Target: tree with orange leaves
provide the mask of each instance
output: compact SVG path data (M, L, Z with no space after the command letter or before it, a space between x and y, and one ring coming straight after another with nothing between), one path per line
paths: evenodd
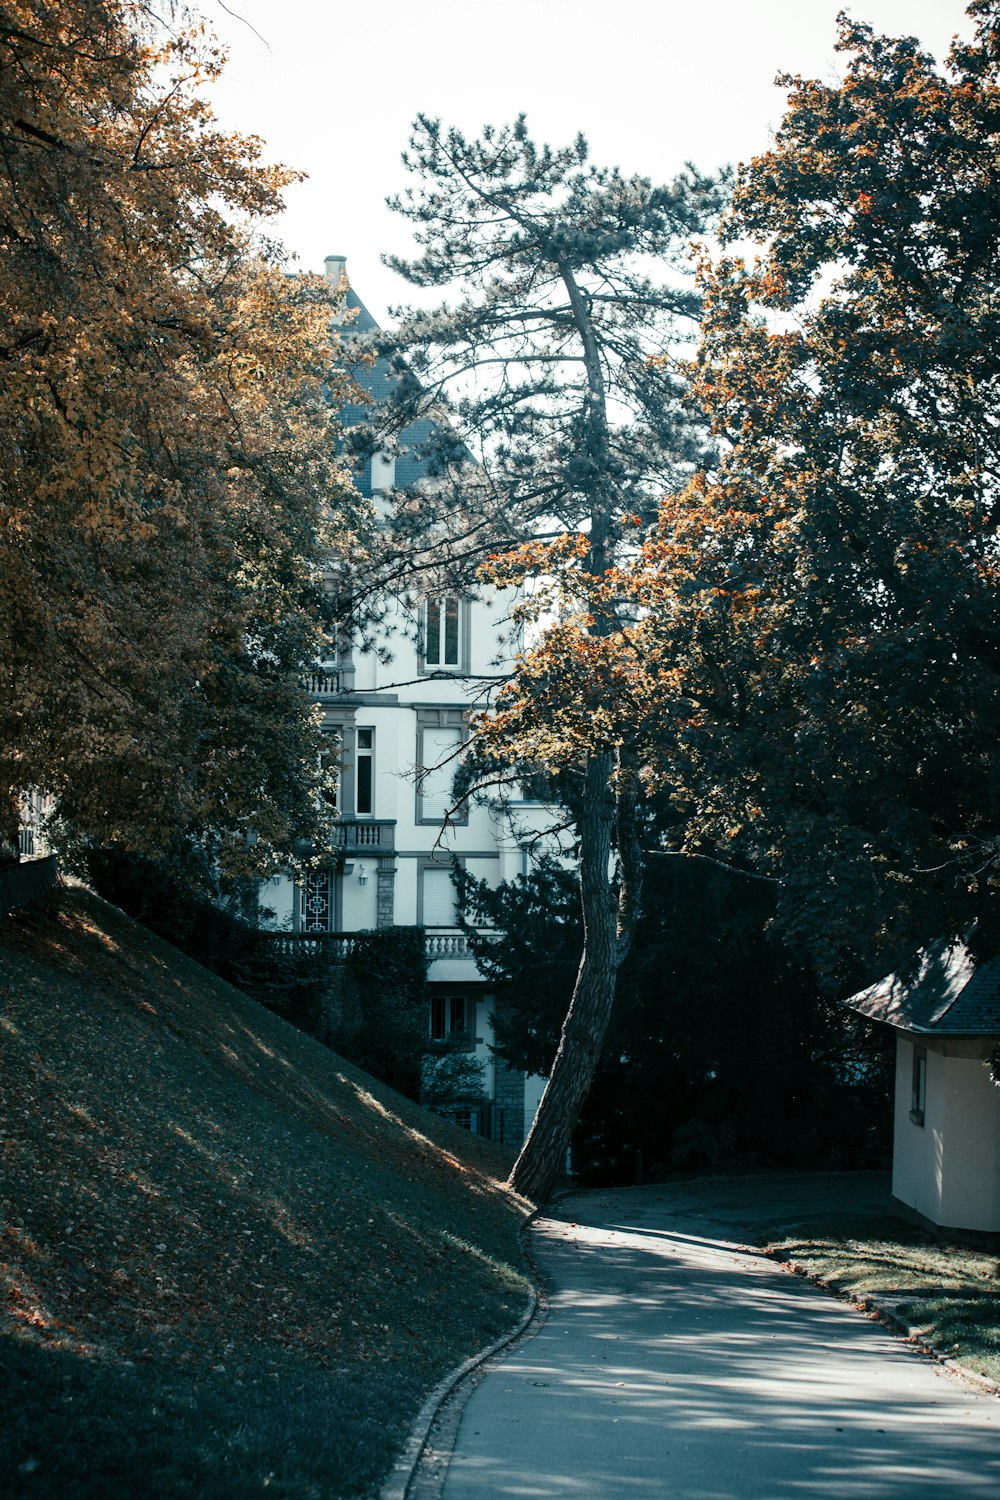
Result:
M199 23L162 21L134 0L2 0L0 24L0 817L9 838L21 789L39 785L54 795L65 838L161 855L199 848L233 871L267 865L319 834L322 740L297 682L303 665L317 656L326 607L322 575L327 559L351 552L362 515L336 455L329 409L341 390L329 295L318 281L293 276L256 227L277 211L292 172L263 164L261 142L220 131L203 95L224 60Z
M955 44L944 71L911 39L890 39L841 16L839 46L849 61L841 84L786 78L790 106L771 149L742 169L723 239L761 242L759 261L729 254L702 269L707 311L694 378L723 447L722 462L665 504L637 594L650 670L670 717L653 781L671 796L685 848L730 851L780 882L778 920L788 942L805 945L833 985L857 965L882 971L929 938L965 931L974 918L987 947L1000 943L996 911L1000 853L1000 510L1000 230L1000 11L995 0L975 0L973 41Z

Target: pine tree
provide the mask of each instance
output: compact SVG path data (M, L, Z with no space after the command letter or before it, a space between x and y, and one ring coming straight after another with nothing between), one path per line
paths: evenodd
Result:
M410 561L467 582L477 562L493 582L532 584L530 611L553 601L572 616L583 658L610 655L622 623L609 581L621 548L662 492L705 456L704 433L685 416L675 350L698 316L699 302L680 272L683 251L720 205L720 188L691 169L666 188L590 165L584 138L558 151L532 142L523 118L471 140L420 115L404 163L419 181L394 204L416 227L419 257L388 260L415 287L458 287L457 299L430 312L410 312L382 348L396 357L399 379L382 419L392 431L432 414L437 420L426 444L437 482L429 506L401 506L400 522L410 529ZM573 662L564 659L548 704L526 684L525 668L550 661L544 639L475 730L473 754L482 770L539 761L560 768L576 820L585 947L548 1087L511 1180L527 1196L546 1198L559 1172L571 1131L594 1070L613 1005L616 977L638 917L642 876L636 765L619 733L617 705L603 701L596 679L596 714L564 715L579 699Z

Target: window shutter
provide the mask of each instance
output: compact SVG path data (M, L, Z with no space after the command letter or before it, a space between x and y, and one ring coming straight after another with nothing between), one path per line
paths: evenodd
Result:
M443 818L452 804L452 786L458 763L453 753L463 741L461 728L444 726L436 727L424 727L422 735L422 764L430 768L420 787L420 817L425 818Z
M425 869L423 873L423 925L429 927L453 927L457 926L455 892L449 868Z

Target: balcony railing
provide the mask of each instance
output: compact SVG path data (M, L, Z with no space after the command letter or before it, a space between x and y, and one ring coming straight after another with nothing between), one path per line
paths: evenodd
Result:
M467 939L464 933L458 932L426 931L425 936L425 954L430 959L470 957Z
M472 953L465 934L456 930L429 929L425 933L425 951L428 958L463 957L471 957ZM479 928L478 933L479 940L498 941L502 935L495 930Z
M271 941L280 953L287 955L324 955L333 962L341 961L350 955L356 947L356 934L339 932L306 931L293 933L283 932L262 934Z
M381 820L351 821L345 820L333 826L333 843L337 849L350 852L375 850L386 853L392 853L394 846L395 820Z
M324 955L334 962L344 959L355 950L358 935L354 933L318 931L263 933L281 953L289 955L299 954ZM464 932L439 930L425 930L425 954L429 960L472 957Z
M300 680L300 685L310 696L319 700L335 697L341 695L343 678L341 671L332 667L316 666L305 674Z

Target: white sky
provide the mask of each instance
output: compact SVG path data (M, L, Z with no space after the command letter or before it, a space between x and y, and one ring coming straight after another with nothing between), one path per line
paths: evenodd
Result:
M534 139L561 146L583 130L595 162L665 182L689 159L705 171L761 152L783 112L784 93L772 84L779 71L835 81L843 61L834 51L835 17L841 6L887 35L915 35L940 62L954 33L972 34L962 0L588 0L356 0L350 5L301 0L224 0L201 0L202 9L232 52L226 74L213 95L214 109L225 126L264 137L269 157L308 172L308 180L290 190L278 233L306 269L321 270L325 254L346 254L352 283L378 321L387 322L387 307L408 300L409 287L379 264L381 251L409 252L409 225L386 208L384 199L407 182L400 161L415 113L424 111L475 135L485 123L504 124L524 110Z

